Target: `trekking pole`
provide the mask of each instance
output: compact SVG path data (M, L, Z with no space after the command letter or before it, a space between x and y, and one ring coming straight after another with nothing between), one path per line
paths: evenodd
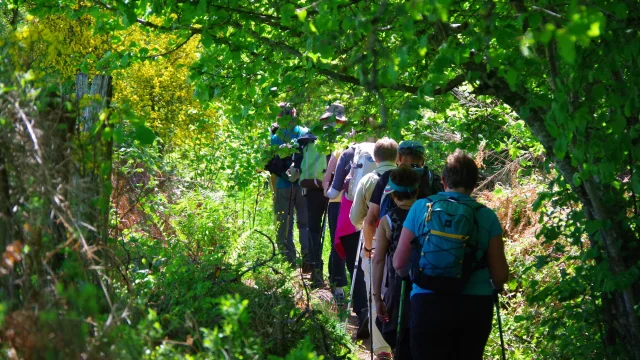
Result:
M363 239L362 232L357 246L357 250L355 258L354 267L349 296L349 300L347 308L347 309L348 310L350 315L351 304L353 299L353 294L356 280L357 272L357 268L358 268L361 249L362 247ZM347 315L347 319L345 321L345 332L346 330L349 318Z
M328 203L323 216L322 225L322 232L320 244L320 260L322 264L322 259L323 247L326 229L327 220L329 208L329 203Z
M501 319L499 307L499 295L497 291L494 291L494 300L496 308L496 312L498 324L500 338L502 351L502 360L506 360L505 344L504 343L503 333Z
M370 346L371 352L370 350L371 360L375 359L374 358L373 339L373 324L375 320L372 316L372 263L372 259L371 252L369 252L369 289L369 317L370 339Z
M402 278L401 283L401 289L399 309L397 324L396 346L396 350L394 355L394 359L398 359L399 357L400 342L402 337L401 334L403 328L402 323L404 307L404 303L406 284L406 280Z
M287 217L286 226L285 238L284 240L286 245L285 246L287 249L287 260L291 259L291 255L289 254L290 250L291 249L288 249L289 242L288 241L290 235L291 229L290 231L291 221L291 214L293 195L293 184L290 184L289 200ZM293 250L294 254L294 259L295 257L295 245ZM295 260L294 262L293 266L294 264L295 266Z
M315 266L319 266L321 271L322 273L323 263L322 257L323 253L323 246L326 229L326 226L328 210L329 205L328 204L323 215L322 221L321 232L321 240L319 244L319 248L315 249L314 262L319 261L319 265L318 264L318 263L314 263ZM324 283L324 279L321 278L320 281ZM314 269L315 272L318 269Z

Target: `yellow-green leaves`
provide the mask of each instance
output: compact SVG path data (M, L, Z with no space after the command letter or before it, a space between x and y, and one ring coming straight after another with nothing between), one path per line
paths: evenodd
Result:
M296 14L301 22L304 22L306 18L307 14L307 10L303 8L296 10Z
M308 24L309 30L313 33L317 35L318 34L319 34L318 30L317 29L313 23L314 22L310 21L306 24Z
M588 31L587 32L587 36L592 37L598 37L600 34L600 23L599 21L596 21L592 22Z

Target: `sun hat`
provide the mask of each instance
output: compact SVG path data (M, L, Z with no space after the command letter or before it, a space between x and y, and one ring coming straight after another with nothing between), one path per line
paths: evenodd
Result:
M281 108L281 110L277 117L280 118L286 115L293 116L295 116L295 112L296 112L295 108L293 108L289 102L281 102L277 105Z
M345 110L343 105L338 103L333 103L327 107L325 111L325 113L319 118L322 120L326 119L332 116L335 116L337 120L345 122L347 119L345 116Z

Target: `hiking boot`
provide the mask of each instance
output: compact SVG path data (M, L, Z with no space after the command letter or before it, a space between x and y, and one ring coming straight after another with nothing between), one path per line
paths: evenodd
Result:
M342 310L345 304L344 305L345 298L345 294L343 293L334 293L334 298L336 305L338 308L338 309Z
M305 274L311 274L313 270L313 268L311 264L306 262L303 262L302 267L302 273Z
M359 324L358 325L358 329L356 333L356 338L359 339L366 339L370 337L369 322L369 318L368 309L362 309L358 315Z
M376 356L378 360L392 360L393 358L391 353L386 352L382 352L376 355Z
M314 279L311 284L310 286L312 290L318 289L322 289L327 288L327 287L326 283L322 280L318 279Z

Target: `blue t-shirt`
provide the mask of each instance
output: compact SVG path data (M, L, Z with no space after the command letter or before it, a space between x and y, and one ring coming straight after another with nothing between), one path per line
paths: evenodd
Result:
M271 146L278 146L289 143L293 140L297 139L308 131L306 127L300 126L295 126L292 130L288 129L284 130L278 130L275 135L271 135ZM298 182L291 183L285 178L278 177L276 181L276 188L281 189L286 189L292 186L297 186Z
M476 211L476 217L479 229L478 234L478 244L483 254L488 249L490 239L503 233L501 225L494 211L485 207ZM463 294L472 295L492 295L493 291L490 282L490 273L488 268L484 268L476 271L472 274L466 287ZM425 219L427 212L426 199L422 199L415 202L411 208L403 226L417 235L420 231L421 225ZM455 192L440 192L439 195L451 197L464 201L474 200L468 195ZM411 295L426 293L432 293L433 291L421 288L414 283Z

